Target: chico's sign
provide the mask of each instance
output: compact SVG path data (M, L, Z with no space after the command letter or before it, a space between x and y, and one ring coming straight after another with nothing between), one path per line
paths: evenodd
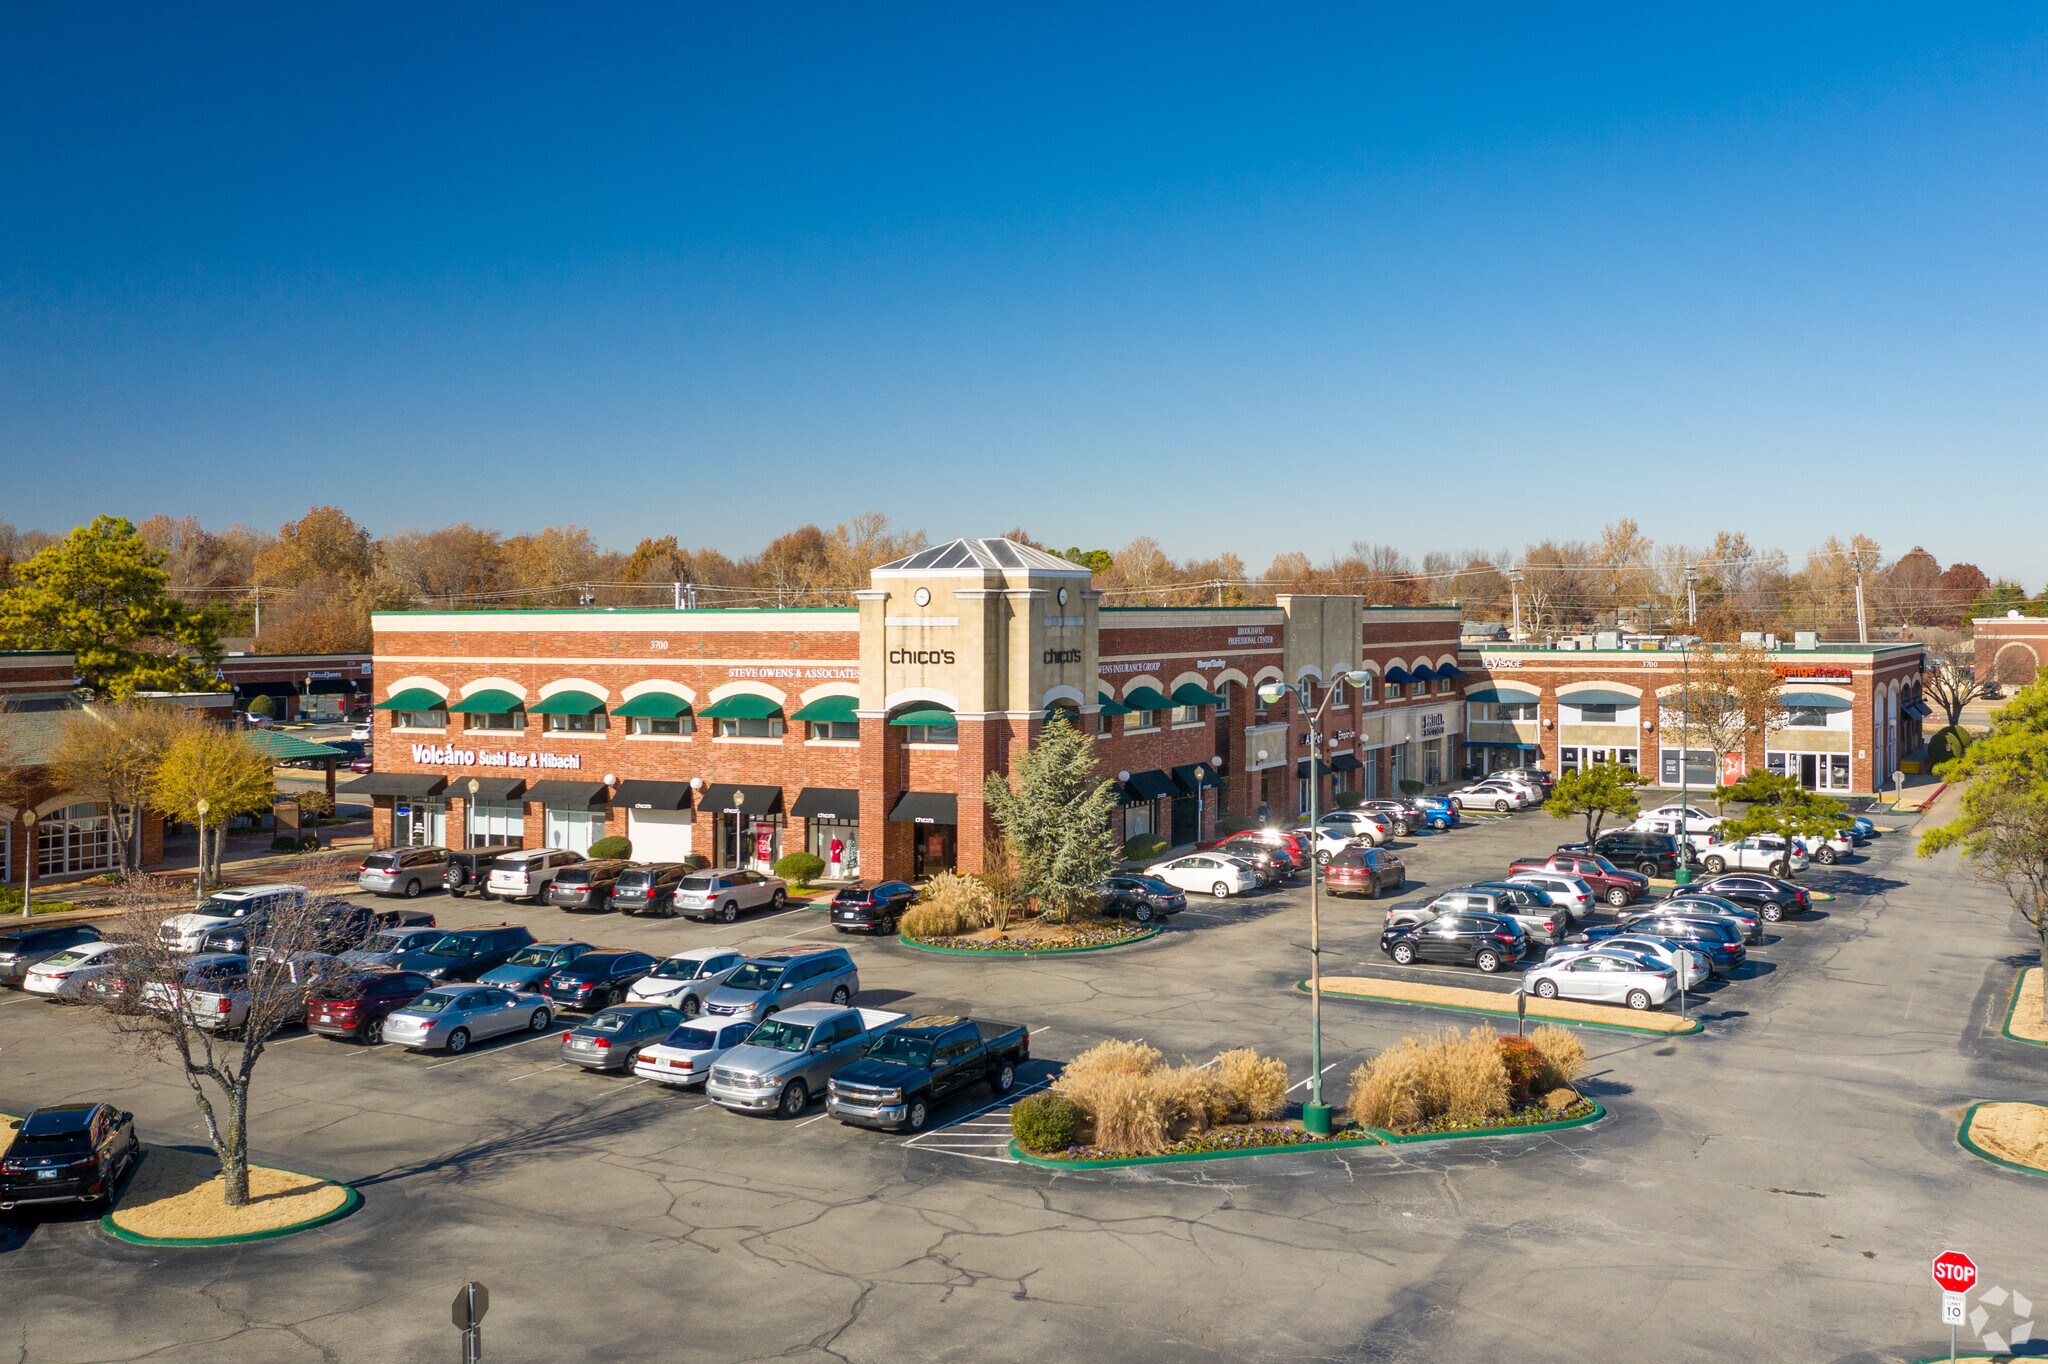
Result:
M567 755L543 752L527 753L514 751L465 749L447 745L411 744L410 749L412 762L425 765L519 769L533 768L563 770L581 770L582 755Z

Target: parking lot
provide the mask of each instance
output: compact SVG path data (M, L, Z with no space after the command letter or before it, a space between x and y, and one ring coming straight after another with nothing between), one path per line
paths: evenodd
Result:
M1060 1175L1010 1163L1003 1109L977 1093L942 1109L929 1132L908 1138L843 1127L816 1107L795 1122L742 1118L706 1104L700 1093L561 1065L551 1038L519 1035L450 1058L289 1034L263 1063L254 1126L258 1158L356 1182L368 1202L347 1222L270 1245L174 1253L113 1244L82 1218L11 1230L2 1244L25 1359L407 1360L455 1350L446 1302L465 1278L490 1286L487 1359L1023 1359L1087 1332L1110 1359L1731 1359L1891 1360L1933 1354L1938 1329L1925 1256L1951 1240L2030 1295L2048 1298L2048 1274L2026 1205L2048 1191L1977 1164L1954 1147L1955 1114L1968 1099L2021 1094L2028 1071L1982 1037L2020 946L1999 903L1944 862L1915 863L1904 831L1801 879L1839 897L1767 932L1742 969L1692 1002L1706 1033L1672 1040L1587 1032L1594 1092L1613 1114L1594 1127L1531 1138ZM431 897L444 926L523 921L541 938L570 937L658 952L719 942L754 949L834 938L857 957L863 1006L994 1018L1029 1026L1035 1058L1020 1087L1042 1083L1054 1061L1115 1035L1199 1059L1240 1044L1281 1055L1306 1079L1306 892L1298 891L1195 903L1154 941L1113 952L1029 961L978 961L830 934L814 907L718 926ZM0 996L0 1109L105 1097L134 1109L146 1140L197 1141L190 1095L165 1067L124 1055L84 1012ZM1508 860L1573 838L1576 826L1534 811L1400 842L1412 897L1503 872ZM1393 967L1376 947L1387 901L1325 900L1325 970L1510 990L1515 979L1451 966ZM1456 1016L1331 1000L1324 1043L1332 1089L1379 1046Z

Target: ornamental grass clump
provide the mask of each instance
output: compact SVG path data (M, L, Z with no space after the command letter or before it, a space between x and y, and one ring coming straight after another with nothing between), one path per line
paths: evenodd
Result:
M1232 1097L1236 1108L1252 1121L1264 1121L1277 1115L1285 1106L1289 1084L1287 1063L1279 1058L1262 1058L1254 1049L1244 1048L1221 1053L1216 1059L1215 1069L1222 1084Z
M1070 1061L1052 1088L1086 1114L1093 1128L1092 1149L1114 1155L1157 1154L1189 1138L1229 1124L1270 1119L1284 1107L1288 1081L1285 1063L1246 1049L1223 1053L1211 1066L1167 1065L1159 1049L1142 1043L1112 1040L1097 1045Z
M1497 1036L1491 1029L1476 1027L1466 1034L1447 1027L1422 1036L1405 1038L1375 1056L1352 1075L1347 1108L1354 1122L1393 1131L1409 1130L1439 1119L1455 1124L1475 1124L1510 1111L1511 1088Z
M1540 1083L1546 1090L1572 1086L1584 1072L1587 1060L1582 1040L1570 1029L1554 1024L1543 1024L1531 1032L1528 1040L1543 1057L1546 1069Z

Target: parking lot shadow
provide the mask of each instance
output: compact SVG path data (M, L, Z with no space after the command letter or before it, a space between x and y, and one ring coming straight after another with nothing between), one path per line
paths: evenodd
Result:
M360 1189L434 1174L456 1183L475 1177L490 1176L533 1159L586 1146L600 1147L609 1139L632 1132L664 1118L665 1108L646 1104L599 1113L569 1112L544 1118L524 1127L473 1141L439 1154L398 1165L353 1182Z
M1837 870L1822 884L1813 881L1805 883L1838 895L1874 896L1905 888L1908 883L1902 880L1853 870L1847 871Z
M861 1007L881 1008L890 1006L912 997L915 992L903 990L863 988L860 992L857 1002Z
M1766 976L1776 971L1778 967L1775 962L1750 958L1727 975L1723 980L1751 980Z

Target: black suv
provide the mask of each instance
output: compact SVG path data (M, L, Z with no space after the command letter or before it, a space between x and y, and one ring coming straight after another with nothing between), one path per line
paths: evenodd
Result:
M0 983L17 987L21 986L30 968L47 958L67 949L100 940L102 935L96 928L84 923L19 928L0 934Z
M538 991L562 1006L594 1012L626 999L627 988L649 974L657 963L654 957L644 952L599 949L585 954L554 970L539 983Z
M1789 916L1802 913L1811 907L1811 894L1803 887L1760 873L1729 872L1710 877L1684 889L1692 893L1709 895L1754 908L1768 921L1777 922Z
M1098 911L1105 916L1128 916L1141 923L1178 913L1186 907L1185 893L1157 878L1132 875L1113 875L1094 887L1098 898Z
M618 910L627 915L644 914L674 917L676 913L673 897L677 884L689 871L689 864L676 862L630 865L618 873L612 888L612 904Z
M1474 965L1483 972L1492 973L1520 959L1527 948L1527 935L1515 920L1488 914L1459 912L1442 914L1417 924L1390 926L1383 931L1380 947L1396 964L1408 965L1422 960Z
M840 932L864 930L876 933L895 933L904 912L917 901L918 890L901 881L885 881L873 884L858 883L843 888L834 897L830 913L831 924Z
M134 1130L132 1114L103 1103L40 1108L30 1113L0 1159L0 1212L31 1203L85 1203L110 1206L121 1179L141 1155L140 1142Z
M544 896L547 902L567 910L608 911L613 908L613 890L622 873L631 865L623 859L601 859L581 862L562 868L550 881Z
M523 926L503 925L497 927L450 932L428 946L406 953L391 964L392 969L418 972L436 983L473 980L484 972L502 964L521 948L535 941L530 931Z
M1617 830L1602 834L1590 845L1582 842L1559 846L1559 852L1592 853L1606 857L1615 866L1635 871L1646 877L1671 878L1675 873L1682 854L1678 840L1672 835L1636 830ZM1693 852L1687 843L1683 854L1689 861Z
M456 850L449 853L443 876L443 887L449 894L460 897L472 892L483 894L486 888L491 864L499 855L523 850L523 845L507 845L496 847Z

